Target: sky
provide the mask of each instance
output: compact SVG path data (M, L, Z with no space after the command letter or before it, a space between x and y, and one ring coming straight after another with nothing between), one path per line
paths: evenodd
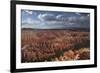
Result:
M27 28L42 29L60 29L75 28L90 28L90 15L91 14L87 13L82 12L84 13L76 12L65 12L51 11L46 11L32 10L23 10L25 9L21 10L21 27L23 28Z

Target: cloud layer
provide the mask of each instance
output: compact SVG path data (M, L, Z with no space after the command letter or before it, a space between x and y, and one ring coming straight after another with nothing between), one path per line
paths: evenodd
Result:
M22 10L21 14L22 16L22 26L24 27L28 27L29 26L33 28L44 28L44 29L48 28L46 29L51 28L49 29L53 28L57 28L55 29L60 28L69 28L73 27L82 28L89 28L90 24L90 14L89 13L85 13L71 12L61 12L47 11L42 11L28 10Z

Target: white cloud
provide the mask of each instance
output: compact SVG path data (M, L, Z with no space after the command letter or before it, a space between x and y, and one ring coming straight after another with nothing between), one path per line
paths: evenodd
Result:
M54 16L53 14L49 14L45 13L47 14L39 14L38 16L38 20L39 18L42 22L43 23L47 25L59 25L66 26L64 25L69 26L75 24L76 20L77 22L77 17L73 16L74 17L67 17L63 15L59 14L61 15L58 15Z
M75 22L79 19L77 17L73 16L69 17L68 16L68 21L71 22Z
M42 21L47 20L51 20L56 19L54 15L52 14L46 13L44 14L40 14L38 15L38 19L40 19Z
M59 19L63 17L63 15L57 15L56 18Z
M57 15L56 18L57 20L64 21L68 21L68 17L67 17L63 15Z
M74 14L80 15L81 15L81 14L77 12Z
M38 15L38 19L39 19L43 21L44 19L43 20L43 16L44 15L40 14Z
M24 20L23 19L22 24L29 24L30 25L31 24L36 25L42 23L40 21L31 19L32 18L28 18Z
M25 10L25 12L31 15L33 14L33 12L28 10Z

